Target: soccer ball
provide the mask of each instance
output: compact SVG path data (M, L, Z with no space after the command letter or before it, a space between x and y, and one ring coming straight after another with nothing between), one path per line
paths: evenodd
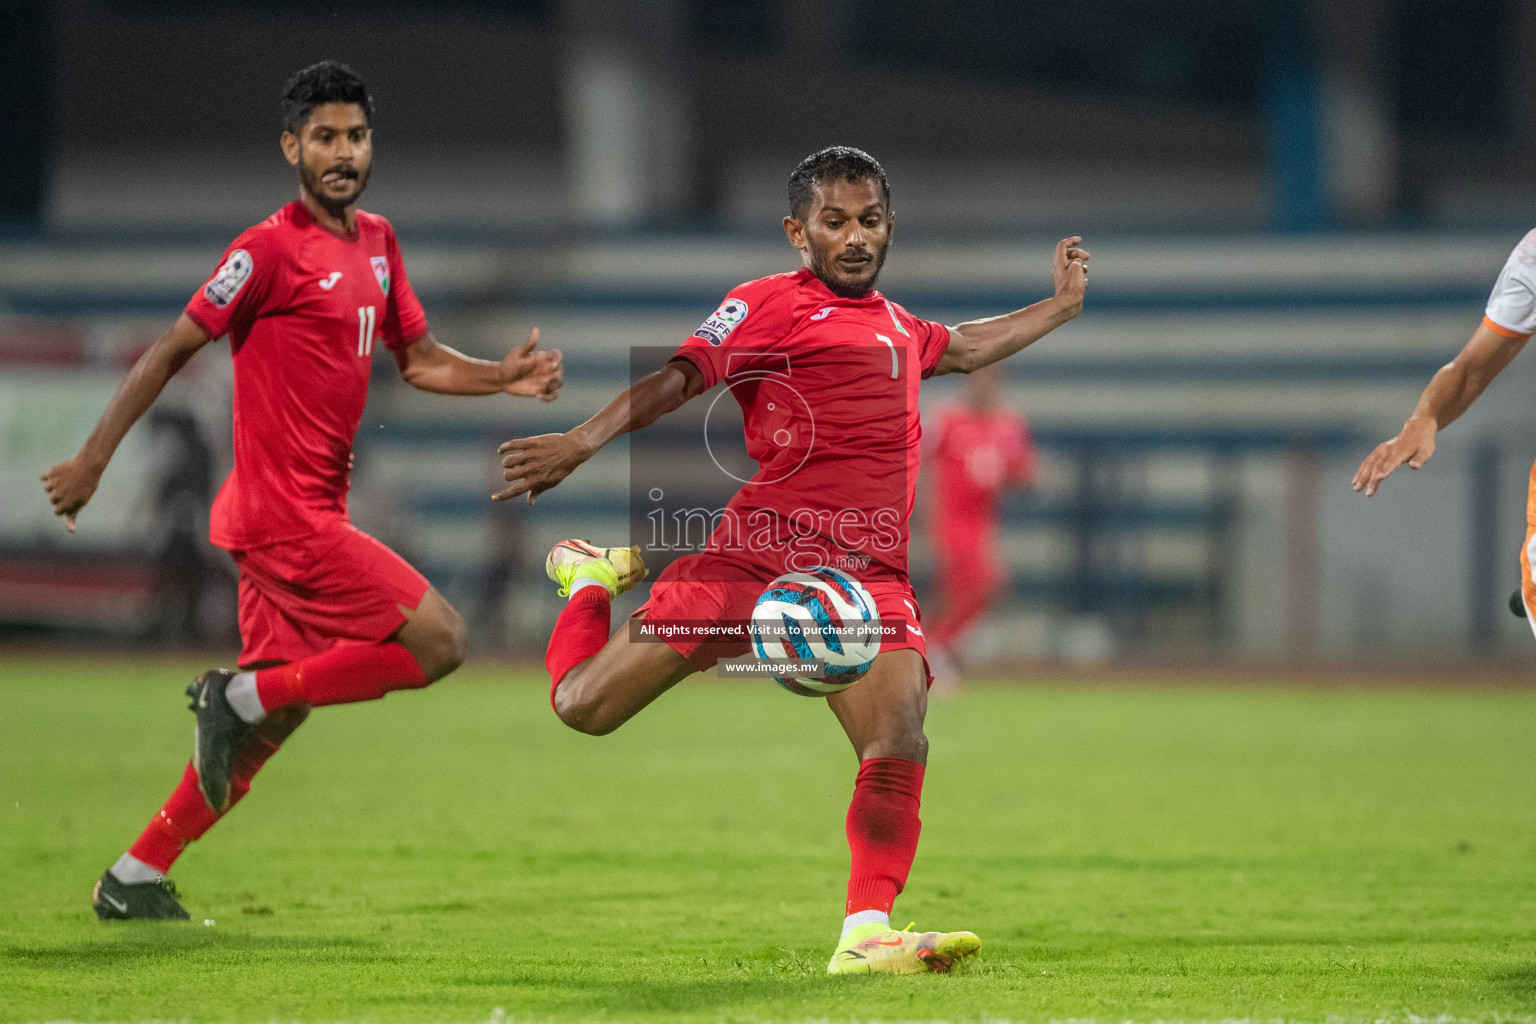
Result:
M879 616L874 599L860 583L843 572L819 565L803 572L789 572L775 579L757 600L753 615L753 647L758 659L787 660L798 658L821 660L825 666L825 679L773 677L782 687L802 696L821 697L842 691L864 677L880 650Z

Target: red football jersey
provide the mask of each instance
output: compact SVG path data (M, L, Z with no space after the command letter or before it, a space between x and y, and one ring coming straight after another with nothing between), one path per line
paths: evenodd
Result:
M949 345L945 326L916 318L877 292L855 299L838 297L807 269L748 282L732 290L717 311L676 352L699 368L708 387L724 382L742 408L748 452L760 467L732 498L709 543L710 550L738 553L759 565L784 571L822 564L905 578L908 536L920 456L921 431L917 399L921 379L931 375Z
M996 519L1000 494L1006 486L1029 483L1034 474L1035 448L1022 416L1010 409L1000 409L986 413L958 406L941 409L938 414L937 438L931 452L934 459L936 526L941 533L975 521L990 523Z
M229 248L214 275L186 306L185 313L213 338L229 335L234 372L234 466L213 503L210 525L211 542L226 549L245 549L301 536L348 516L345 502L354 438L364 408L375 341L396 350L427 334L426 317L409 284L393 231L385 218L358 210L354 232L343 235L322 227L297 199L239 236Z

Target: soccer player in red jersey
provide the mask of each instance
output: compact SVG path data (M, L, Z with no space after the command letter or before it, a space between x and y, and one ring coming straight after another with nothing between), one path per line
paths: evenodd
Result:
M759 464L755 475L728 501L703 552L678 558L660 573L641 612L644 630L659 622L745 624L763 587L782 572L820 564L853 570L878 604L881 622L907 626L883 644L866 678L826 699L861 760L846 826L852 858L843 932L828 968L831 973L943 971L980 949L972 933L892 931L888 914L907 877L918 841L920 794L928 745L924 732L928 682L917 602L907 578L907 534L919 457L918 389L928 375L971 371L1008 357L1079 314L1089 255L1070 237L1056 246L1053 297L1009 314L952 327L917 319L875 290L894 224L885 172L870 155L835 146L806 158L791 176L785 234L802 256L803 268L739 285L661 369L641 379L591 419L568 432L511 440L501 447L507 487L495 497L534 496L556 485L609 441L651 423L722 382L743 406L748 454ZM610 733L684 677L751 649L749 639L695 634L651 643L623 628L609 637L610 599L645 577L639 547L602 549L568 540L553 549L546 568L570 599L555 625L547 656L555 711L567 725L590 734Z
M514 394L552 400L562 381L559 353L536 351L537 333L498 363L467 357L435 341L408 280L394 232L385 218L356 209L372 168L371 99L362 78L341 62L325 61L297 73L282 96L282 153L299 172L300 198L239 236L174 325L137 360L77 456L42 476L52 504L71 532L120 440L181 366L212 339L229 335L234 371L234 468L212 504L211 542L230 551L239 569L240 672L209 670L187 688L196 716L195 755L169 799L126 853L101 876L92 897L100 918L188 918L166 874L187 844L199 838L248 791L253 776L316 706L377 699L394 690L423 687L455 669L464 657L465 633L461 616L402 557L350 525L346 503L352 444L364 408L375 343L389 349L404 380L421 390L456 395Z
M1037 452L1022 415L1002 402L997 367L991 365L967 377L963 402L938 409L936 439L930 451L933 462L929 531L935 559L934 580L941 610L926 630L936 687L957 685L952 653L959 639L985 611L1007 579L995 555L1000 496L1006 488L1032 482Z

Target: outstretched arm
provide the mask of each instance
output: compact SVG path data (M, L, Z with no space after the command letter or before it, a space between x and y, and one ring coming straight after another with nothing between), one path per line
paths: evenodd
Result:
M1513 360L1528 339L1524 336L1506 337L1483 324L1454 359L1434 375L1399 434L1378 446L1361 464L1352 481L1353 489L1373 497L1383 480L1405 462L1415 471L1435 453L1435 431L1448 425L1465 412L1499 372Z
M74 532L76 514L90 500L115 450L130 428L152 404L170 378L210 339L204 330L186 314L182 314L167 332L155 341L140 357L122 381L91 434L75 457L52 467L40 477L56 515L62 516L69 532Z
M555 486L610 441L623 434L648 426L705 390L703 376L693 363L685 359L674 359L661 369L640 379L588 421L563 434L548 434L508 441L497 449L503 456L504 478L510 485L491 497L499 502L525 493L531 506L538 494Z
M964 323L949 328L950 342L935 371L935 375L970 372L1013 355L1081 313L1086 286L1089 252L1078 247L1082 238L1074 236L1058 241L1053 262L1054 295L1050 298L1005 315Z
M526 343L514 349L499 363L467 356L441 343L430 333L394 353L401 377L413 387L433 393L474 396L505 393L553 401L564 379L560 350L537 351L539 332L535 327Z

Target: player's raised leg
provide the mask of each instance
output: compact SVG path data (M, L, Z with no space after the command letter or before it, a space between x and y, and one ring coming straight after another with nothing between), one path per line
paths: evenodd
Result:
M245 642L241 663L281 662L255 671L205 673L189 690L197 717L196 765L201 787L211 809L222 812L228 807L231 761L251 728L277 709L301 705L313 707L378 699L395 690L421 688L454 670L466 654L463 619L418 571L390 548L347 523L332 525L303 540L233 553L240 570L240 627Z
M557 619L545 660L552 679L551 703L563 723L589 735L604 735L614 730L694 670L682 655L666 644L632 642L624 629L611 633L611 600L645 578L647 571L637 548L599 548L579 539L557 543L546 561L546 571L569 601Z
M92 894L92 906L101 920L163 919L184 921L190 917L179 902L174 884L166 876L188 844L200 838L223 816L208 806L198 786L198 778L194 765L189 761L175 790L126 852L98 880ZM248 791L254 776L307 717L309 709L299 706L276 711L253 729L233 759L229 804L232 808Z
M980 940L971 932L915 932L892 929L889 917L895 898L903 890L915 854L921 827L919 808L928 748L923 726L927 708L927 677L922 656L916 650L900 649L880 653L868 675L854 686L828 697L828 703L854 747L861 763L846 823L851 862L843 931L828 967L829 973L907 973L946 972L980 950Z
M448 674L461 664L465 653L465 629L462 618L435 589L429 588L415 607L397 606L406 622L384 642L339 645L321 653L272 667L238 673L216 670L205 673L187 689L197 715L196 766L200 786L210 808L222 813L231 805L234 758L256 726L275 711L298 706L315 707L379 699L396 690L421 688Z

